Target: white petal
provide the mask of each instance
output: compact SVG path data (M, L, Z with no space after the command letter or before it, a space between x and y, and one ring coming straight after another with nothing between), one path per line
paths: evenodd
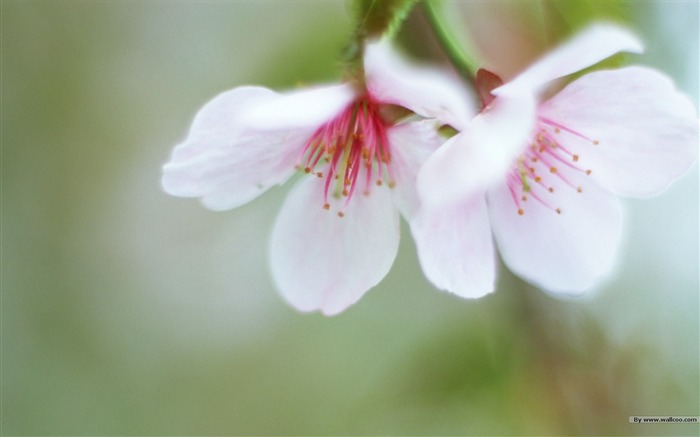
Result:
M169 162L164 165L162 183L164 190L173 196L200 197L207 207L217 210L233 208L253 199L272 186L285 182L294 170L294 162L305 137L311 134L302 132L266 132L241 134L243 114L251 109L276 99L277 95L268 89L257 87L240 87L217 96L200 110L196 116L186 140L175 148Z
M496 263L487 210L483 194L479 194L458 204L453 204L446 208L434 209L421 209L410 223L413 236L416 243L420 262L425 275L435 286L466 298L478 298L493 291L496 274Z
M424 117L437 118L444 124L448 124L459 130L476 114L475 99L467 90L463 83L454 75L440 69L412 64L398 56L387 39L366 45L364 62L367 85L372 95L382 102L403 106Z
M557 175L542 173L544 186L554 188L553 194L544 189L539 190L539 196L549 207L538 201L532 193L540 187L533 184L528 200L519 204L525 212L518 216L518 208L505 182L489 191L488 199L491 224L502 259L511 270L523 278L549 291L563 293L579 293L589 288L603 275L611 269L621 230L621 212L617 198L611 193L599 187L580 173L560 168L559 172L571 182L574 187L583 186L583 191L579 192L562 181ZM560 214L549 208L560 208Z
M391 169L395 184L392 194L395 202L406 219L410 219L418 208L419 201L416 189L416 177L421 166L440 145L445 142L445 138L438 134L437 129L439 123L434 120L420 120L422 121L404 123L391 128L388 132L389 141L391 146Z
M271 243L271 267L274 280L281 293L293 306L302 311L319 310L327 315L337 314L355 302L388 273L397 253L399 240L399 215L392 202L388 187L375 188L368 197L356 192L341 219L336 212L343 207L344 200L329 199L330 210L323 209L323 189L325 180L314 177L306 177L288 196L274 226Z
M534 124L534 101L531 95L499 96L460 133L449 140L430 157L420 171L417 180L417 187L420 200L431 208L460 201L471 197L473 193L484 191L488 186L501 179L513 161L521 152L525 146Z
M497 89L493 93L497 95L509 92L514 89L527 90L534 93L539 86L553 80L576 72L593 65L619 52L642 53L643 45L636 36L629 31L614 24L600 23L591 26L568 41L551 51L507 84Z
M258 130L281 129L294 129L319 127L339 114L355 98L355 93L349 84L310 87L282 94L276 99L252 109L246 116L245 122L247 126Z
M688 98L677 91L669 78L656 70L643 67L630 67L611 71L603 71L590 73L573 82L541 107L539 115L586 136L588 140L561 130L557 140L579 156L579 166L592 170L591 177L607 188L621 194L639 196L655 194L664 189L676 178L685 172L697 159L699 127L696 108Z

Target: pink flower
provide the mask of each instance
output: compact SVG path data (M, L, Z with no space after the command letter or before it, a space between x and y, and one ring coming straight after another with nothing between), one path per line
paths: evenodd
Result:
M650 68L637 66L590 73L579 78L548 99L542 99L544 84L592 65L620 51L642 52L642 45L633 35L615 26L600 24L592 27L544 57L508 83L500 87L498 76L482 71L476 81L486 107L459 133L432 155L419 173L417 187L423 207L411 225L424 272L435 285L464 297L479 297L494 290L496 266L492 232L503 261L515 274L547 290L559 293L579 293L589 288L611 268L621 232L621 210L616 195L643 197L661 192L692 165L698 153L698 115L690 100L676 90L668 76Z
M399 241L399 212L409 220L417 208L418 201L414 186L418 168L444 140L437 134L437 117L457 127L474 112L467 104L469 96L461 95L455 79L434 70L412 67L393 53L386 42L367 45L364 62L366 86L342 84L309 88L282 94L260 87L239 87L217 96L199 111L184 142L176 147L169 162L163 168L163 187L170 195L200 198L205 207L215 210L231 209L251 201L273 186L284 183L295 174L301 174L301 179L288 195L277 218L271 237L271 273L279 291L293 306L302 311L319 310L327 315L337 314L355 302L387 274L397 253ZM400 118L395 113L408 114L405 109L397 111L399 106L410 110L413 116Z

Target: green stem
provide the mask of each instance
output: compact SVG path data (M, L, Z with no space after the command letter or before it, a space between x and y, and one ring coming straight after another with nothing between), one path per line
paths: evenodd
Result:
M424 12L435 35L445 54L462 78L466 81L473 87L475 86L475 78L479 65L476 60L463 50L460 44L445 22L444 16L437 5L438 0L423 0L421 4Z

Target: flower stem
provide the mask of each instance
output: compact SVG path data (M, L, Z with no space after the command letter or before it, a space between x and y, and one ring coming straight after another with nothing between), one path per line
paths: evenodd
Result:
M455 36L445 21L444 15L440 9L439 0L423 0L421 3L422 9L441 47L453 66L462 78L471 86L475 88L475 79L476 73L479 67L477 61L462 49Z
M377 39L383 37L392 38L398 31L410 12L419 0L353 0L352 4L355 14L355 27L351 39L344 52L343 60L346 65L346 73L350 80L356 82L360 87L364 87L364 75L362 63L365 42L370 39Z

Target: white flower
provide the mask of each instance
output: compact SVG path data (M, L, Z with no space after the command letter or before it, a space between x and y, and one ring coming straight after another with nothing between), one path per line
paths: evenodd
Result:
M698 115L691 101L676 90L668 76L650 68L636 66L584 74L548 100L542 100L542 87L551 81L584 69L620 51L642 52L641 43L630 33L615 26L600 24L592 27L544 57L507 84L499 87L499 78L487 72L476 79L486 108L443 146L425 164L418 177L418 191L424 207L411 225L423 268L432 283L465 297L479 297L494 290L495 266L492 231L503 261L513 272L548 291L579 294L611 269L621 230L621 212L616 194L641 197L657 194L687 170L696 159L698 151Z
M186 140L175 148L170 161L163 168L163 188L174 196L198 197L206 207L215 210L231 209L249 202L273 186L284 183L296 172L304 176L288 195L274 226L271 239L271 268L274 281L282 295L301 312L319 310L327 315L337 314L355 302L388 273L396 255L399 242L399 211L409 220L418 207L414 184L419 167L443 141L437 133L438 117L456 127L473 114L468 98L453 78L435 70L413 67L395 55L386 41L367 45L364 62L366 86L358 90L349 84L316 87L280 94L261 87L239 87L218 96L204 106L196 116ZM391 115L397 105L419 115L399 120Z

